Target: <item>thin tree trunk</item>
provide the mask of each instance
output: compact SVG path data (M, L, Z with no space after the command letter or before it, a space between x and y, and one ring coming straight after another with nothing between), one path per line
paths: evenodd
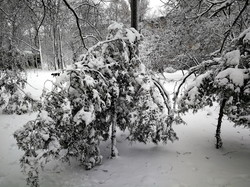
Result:
M41 65L41 69L44 69L45 68L43 60L43 56L42 49L41 40L39 34L38 35L39 49L40 61Z
M115 20L117 23L118 21L118 1L115 5L116 7Z
M112 127L111 131L112 129L111 136L111 158L114 158L118 156L118 151L116 147L116 133L117 119L116 104L116 102L114 102L113 116L112 123Z
M58 29L59 36L58 40L59 38L59 51L60 63L60 67L62 71L64 67L62 53L62 43L61 36L61 32L60 25Z
M220 108L218 122L216 132L216 136L215 134L216 140L216 149L218 149L222 147L223 143L221 137L221 128L222 120L224 113L223 111L226 103L226 99L223 99L221 103L220 104Z
M182 74L184 77L185 74L183 69L181 69Z
M54 61L54 66L55 70L58 70L59 69L58 64L58 58L57 54L58 50L57 52L56 38L56 29L54 25L52 30L53 34L53 47Z
M36 53L35 56L35 68L38 69L38 59Z

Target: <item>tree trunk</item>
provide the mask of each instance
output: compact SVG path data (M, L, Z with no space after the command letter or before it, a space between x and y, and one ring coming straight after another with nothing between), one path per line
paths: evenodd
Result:
M226 103L226 99L223 99L221 103L220 104L220 108L218 122L216 132L216 136L215 134L216 140L216 149L217 149L221 148L223 143L221 137L221 129L222 119L224 114L223 111Z
M53 47L54 61L54 66L55 70L58 70L59 69L58 64L58 56L57 52L58 52L57 48L56 39L56 29L54 25L52 30L53 34L52 32L53 36Z
M115 11L115 21L118 22L118 2L116 2L115 5L116 10Z
M40 57L41 69L44 69L45 68L43 60L43 56L42 49L41 40L38 32L38 36L39 48L39 53Z
M136 28L134 29L138 30L138 0L131 0L131 27Z
M112 120L111 139L111 158L114 158L118 156L118 151L116 147L116 134L117 118L116 106L116 102L115 100L114 105Z

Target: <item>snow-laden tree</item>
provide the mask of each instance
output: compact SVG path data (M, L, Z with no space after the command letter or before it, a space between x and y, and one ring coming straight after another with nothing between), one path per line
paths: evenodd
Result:
M222 145L222 141L220 135L220 131L223 115L227 115L228 119L235 123L235 125L242 125L246 127L250 127L250 28L248 28L232 41L232 45L219 57L203 62L199 65L191 69L189 74L185 77L183 83L192 73L196 72L198 76L195 77L188 85L182 96L179 100L179 106L180 112L185 112L191 109L195 112L200 109L206 106L211 106L215 102L219 103L220 107L219 115L216 133L216 148L220 148Z
M109 33L105 41L100 42L88 50L86 54L82 55L81 60L70 67L58 78L54 84L52 91L44 91L42 98L42 106L36 119L27 123L22 129L16 131L14 135L20 148L25 152L21 160L22 170L28 174L27 183L32 186L38 186L38 174L41 168L52 158L65 161L69 161L70 157L76 157L88 170L96 165L101 163L102 157L99 147L100 142L111 137L111 157L115 157L118 153L116 147L116 128L117 126L122 130L128 129L130 133L128 139L132 141L138 141L146 143L150 141L157 143L161 141L165 142L177 139L176 135L172 128L172 124L174 120L168 102L168 95L159 82L151 78L137 56L137 44L141 40L141 36L134 28L128 29L124 28L122 24L114 23L108 27Z

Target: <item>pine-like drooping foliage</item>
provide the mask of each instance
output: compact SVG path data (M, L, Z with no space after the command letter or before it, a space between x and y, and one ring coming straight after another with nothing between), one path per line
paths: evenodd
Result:
M37 101L34 100L31 95L26 93L23 91L26 85L27 81L26 73L23 66L24 66L23 61L22 63L23 58L19 51L14 48L10 50L6 50L2 48L0 50L0 59L1 57L0 64L0 107L3 107L3 113L7 114L11 114L15 113L18 114L22 114L33 111L37 108Z
M83 55L79 61L65 71L57 80L52 91L43 93L42 106L36 120L28 122L22 129L16 131L14 135L20 148L25 152L21 160L21 165L24 171L28 176L27 181L30 186L39 186L38 179L38 173L51 158L67 161L72 157L76 157L88 170L96 165L101 163L102 159L99 147L100 142L109 138L109 131L112 126L112 131L111 138L113 146L111 157L117 154L115 146L115 137L116 125L122 130L128 129L130 132L129 139L133 141L140 141L145 143L151 140L156 143L160 141L167 142L168 139L172 141L177 138L175 133L172 128L172 123L167 123L169 119L165 97L147 73L144 66L140 61L137 55L137 47L138 43L141 39L141 35L134 29L125 29L122 24L114 23L109 26L109 34L106 40L90 48L87 54Z
M180 112L185 112L191 108L195 112L203 107L213 105L214 101L218 102L221 108L218 123L222 119L221 115L225 114L235 125L242 125L246 127L250 127L250 28L243 32L233 41L231 46L225 51L221 57L206 61L195 67L190 70L190 74L196 72L198 75L189 84L183 95L179 100L179 106Z

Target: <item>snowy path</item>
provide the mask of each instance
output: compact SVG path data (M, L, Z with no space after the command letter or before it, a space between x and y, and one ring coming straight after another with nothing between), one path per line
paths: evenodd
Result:
M214 145L215 141L214 135L217 116L217 112L213 107L200 112L194 115L190 113L184 117L188 125L181 125L174 127L180 139L180 140L173 143L170 142L166 145L161 145L135 143L131 144L125 140L126 134L122 132L119 133L117 147L121 155L116 159L108 159L109 153L109 142L103 143L102 150L104 157L103 164L87 171L73 160L70 166L59 163L51 163L42 175L41 181L41 187L127 187L201 187L250 187L250 130L239 127L235 128L228 121L224 121L222 125L222 136L224 144L222 149L216 150ZM0 114L0 187L25 187L25 176L20 173L19 159L23 152L18 150L14 139L12 135L14 131L23 125L27 121L35 118L35 114L28 115L6 115ZM32 78L33 81L37 81L37 86L42 85L42 81ZM48 72L45 76L44 77L48 76Z

